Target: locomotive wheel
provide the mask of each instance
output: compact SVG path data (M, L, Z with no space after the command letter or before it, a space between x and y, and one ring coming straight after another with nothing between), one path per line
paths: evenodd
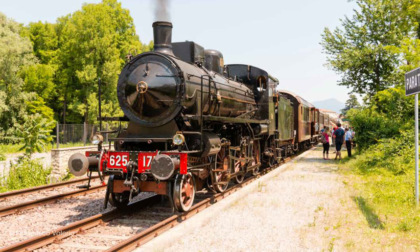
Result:
M257 164L260 163L260 154L259 143L258 141L254 141L253 148L253 155L254 159L251 163L252 167L253 166ZM259 167L257 168L255 168L252 172L253 175L257 175L259 172Z
M129 192L125 192L121 193L110 193L109 198L109 203L113 206L119 209L123 209L123 208L127 207L127 206L129 202Z
M270 157L268 161L269 167L274 167L275 166L277 162L275 157L273 156L271 157Z
M275 166L277 162L276 160L276 156L271 148L267 150L271 153L271 155L265 158L265 162L267 166L271 168Z
M184 212L189 210L193 204L195 196L195 184L194 179L191 173L187 173L189 174L183 175L178 174L175 179L174 184L173 197L174 205L177 210L181 212Z
M243 164L242 166L241 161L235 161L234 164L234 173L238 172L243 171ZM243 175L239 175L235 176L234 181L235 183L239 184L243 182L245 177L245 174L241 174Z
M220 157L220 164L218 165L218 169L222 169L225 171L221 172L216 172L214 176L215 178L215 183L224 182L227 184L215 184L214 187L215 190L220 193L225 191L228 187L230 178L229 177L229 158L226 156L222 157ZM218 164L219 162L219 154L218 156Z

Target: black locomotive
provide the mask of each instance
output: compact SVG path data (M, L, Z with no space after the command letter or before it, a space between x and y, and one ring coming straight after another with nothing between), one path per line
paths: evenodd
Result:
M109 139L114 142L114 150L106 149L101 145L103 131L93 139L99 144L98 151L72 155L69 161L69 169L73 174L81 175L89 171L96 171L101 175L109 175L105 201L105 208L108 201L116 207L125 207L132 198L141 192L152 192L168 196L174 207L179 211L187 211L193 204L196 190L206 187L219 193L226 190L230 182L242 183L247 173L258 173L260 168L275 165L286 157L318 140L321 114L323 125L326 118L313 106L298 96L285 91L277 92L278 80L259 68L248 65L224 65L222 54L215 50L207 50L193 42L171 43L172 24L168 22L154 22L153 26L154 32L154 51L140 54L130 59L123 69L119 77L117 94L120 105L126 116L122 118L102 118L110 120L115 119L129 121L127 128L119 130L117 138Z

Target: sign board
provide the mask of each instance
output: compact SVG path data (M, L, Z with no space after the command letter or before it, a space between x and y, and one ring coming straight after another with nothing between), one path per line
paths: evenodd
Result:
M420 93L420 67L405 74L405 82L406 96L415 94L415 108L414 106L415 114L415 200L417 207L419 204L419 148L419 128L418 119L419 121L418 114L418 93Z
M405 84L406 96L412 95L415 94L420 93L420 68L417 68L405 74Z

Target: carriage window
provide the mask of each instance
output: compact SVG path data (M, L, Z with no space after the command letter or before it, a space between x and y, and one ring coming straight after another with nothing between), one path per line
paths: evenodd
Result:
M303 120L305 121L309 121L309 109L307 108L306 107L303 111ZM302 108L303 110L303 107Z

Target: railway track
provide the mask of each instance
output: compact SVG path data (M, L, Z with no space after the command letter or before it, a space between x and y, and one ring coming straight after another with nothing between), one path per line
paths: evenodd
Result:
M26 202L0 208L0 217L1 217L17 213L23 210L26 210L62 199L89 194L104 189L105 185L102 184L97 186L92 186L88 189L81 189L68 192L62 193ZM88 178L79 179L53 184L20 190L14 191L9 192L0 194L0 201L5 201L13 197L17 197L27 195L31 193L35 193L42 192L48 190L52 190L63 187L77 184L88 181ZM96 179L100 177L92 177Z
M147 227L130 236L104 235L101 231L101 227L112 221L118 222L124 220L129 223L140 219L123 219L134 209L137 213L140 209L156 204L161 200L160 196L152 196L129 205L125 211L113 210L103 214L98 214L44 234L0 249L0 252L5 251L11 251L34 250L41 248L43 250L53 250L58 248L48 247L58 243L58 246L67 246L68 250L77 249L82 251L87 250L126 251L130 251L144 244L160 234L184 221L228 196L262 176L277 168L269 168L263 171L258 175L247 178L243 183L235 185L222 193L212 194L202 197L188 212L180 213L173 213L169 207L166 207L164 212L157 214L164 220L158 221L152 221L142 220L148 223ZM109 246L86 245L86 239L82 239L82 244L78 244L62 241L68 238L78 236L81 238L88 235L86 233L94 228L98 229L96 234L90 234L91 237L102 237L109 240L104 241ZM147 214L156 215L156 213L145 211L138 213L142 215ZM111 247L109 245L112 239L120 241ZM289 157L284 163L291 160ZM152 212L156 208L150 208Z
M78 179L70 180L58 183L49 184L49 185L40 186L24 189L12 191L0 194L0 200L2 200L15 196L19 196L31 193L52 189L68 186L73 184L77 184L83 182L87 182L89 178L82 178ZM95 176L91 179L95 179L99 178L99 176Z

